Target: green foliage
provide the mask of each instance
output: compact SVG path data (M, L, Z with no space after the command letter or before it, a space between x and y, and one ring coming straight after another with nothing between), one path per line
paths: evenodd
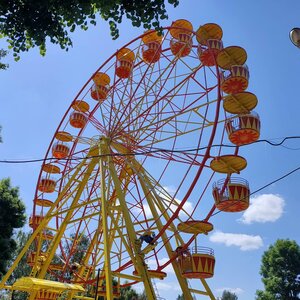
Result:
M81 263L81 261L86 253L87 250L89 246L90 242L89 238L85 235L83 234L79 234L79 239L77 242L75 251L71 256L69 262L69 264L77 263ZM65 250L67 255L69 256L70 254L70 250L69 248L65 246ZM75 237L74 235L71 235L72 243Z
M24 276L29 276L31 269L29 265L27 263L27 256L30 251L32 251L32 245L28 250L27 252L22 258L18 265L13 272L11 277L10 280L11 283L15 282L15 280ZM26 243L30 237L30 233L26 233L21 230L17 232L17 233L14 237L15 242L16 240L16 248L13 255L11 262L12 263L14 262L18 255L24 247Z
M22 277L25 276L29 276L31 269L29 265L27 263L27 257L28 253L32 250L32 246L22 258L15 270L13 272L11 277L9 281L10 284L14 283L17 279ZM14 237L14 238L16 242L16 249L11 260L12 264L16 258L23 248L30 237L30 233L26 233L21 230L17 232L17 233ZM13 298L15 300L26 300L28 295L26 292L18 291L14 291Z
M130 1L124 0L115 1L103 0L67 0L63 1L57 0L50 1L44 0L30 1L32 0L15 0L13 1L2 1L0 4L0 38L4 36L9 44L9 48L12 49L15 60L19 60L19 53L26 51L34 47L39 47L41 55L45 55L46 51L46 38L48 37L52 43L59 44L62 49L68 50L72 43L69 34L79 27L83 30L87 30L89 25L96 25L96 16L99 15L109 23L111 35L115 40L119 35L118 24L122 22L124 15L131 21L133 26L138 27L142 26L146 29L153 27L159 30L160 26L160 20L168 18L165 5L165 0L134 0ZM169 0L167 1L175 7L179 4L179 0Z
M128 287L124 287L120 289L121 296L120 296L119 300L128 300L133 299L131 300L135 299L137 300L139 299L139 295L138 294L132 287L133 286L126 286Z
M17 244L13 238L13 232L15 228L20 228L24 225L26 220L25 211L25 207L23 203L19 198L19 192L18 188L14 188L10 186L10 182L9 178L0 181L0 242L0 278L6 271L9 263L13 256L14 252L17 248Z
M8 65L1 62L2 58L4 58L8 53L8 51L1 49L0 50L0 70L6 70L8 67ZM0 137L0 142L2 141ZM1 126L0 129L1 131Z
M176 299L177 300L184 300L184 298L183 294L179 295L178 296Z
M221 300L237 300L238 298L236 294L234 293L229 292L231 291L224 290L222 295Z
M300 247L295 241L287 240L277 240L275 244L270 246L268 250L264 254L262 258L262 263L260 272L265 287L265 291L257 291L257 299L260 300L293 300L300 299L300 282L299 278L300 270Z
M120 297L115 299L119 300L144 300L148 299L143 295L144 294L140 295L132 288L132 286L128 286L124 287L121 287L120 290ZM114 278L113 277L112 282L113 288L118 286L118 281ZM98 296L97 300L103 300L106 299L102 296ZM105 280L103 283L103 286L105 286ZM125 284L127 283L126 281Z

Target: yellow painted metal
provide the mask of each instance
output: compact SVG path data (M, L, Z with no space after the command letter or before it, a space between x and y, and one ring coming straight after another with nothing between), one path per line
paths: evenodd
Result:
M94 300L95 298L94 297L80 296L76 295L78 296L74 296L73 299L88 300Z
M78 167L78 168L64 188L53 205L49 210L46 215L37 228L30 237L17 257L8 271L2 278L1 282L0 283L0 289L4 287L9 277L10 277L12 273L18 265L23 256L25 255L28 250L30 246L39 234L46 228L52 213L54 209L56 209L61 201L67 190L69 190L70 186L72 182L76 177L81 168L86 162L87 161L83 160Z
M72 202L72 204L70 209L64 219L60 227L60 229L52 241L47 251L47 259L43 264L40 269L38 275L37 273L37 278L44 278L46 274L56 250L59 243L72 216L74 210L73 205L74 207L77 203L89 179L90 175L94 168L97 162L97 159L92 159L88 167L80 185ZM36 292L32 292L30 296L29 300L31 300L35 299ZM67 186L72 183L69 181L66 186ZM76 175L77 171L78 173L80 169L75 172ZM85 159L81 164L86 161ZM42 222L40 226L44 223Z
M252 93L248 92L242 92L240 93L228 95L224 98L223 102L223 106L224 110L232 114L246 114L248 113L255 108L258 102L256 95Z
M199 234L203 233L206 234L211 231L213 230L213 224L210 223L206 221L195 220L192 220L188 221L182 222L177 225L177 229L182 232L187 233L195 234Z
M84 292L84 288L81 286L77 284L71 284L48 280L36 278L28 277L23 277L19 279L12 285L12 290L18 290L30 292L44 289L46 290L55 292L59 293L66 290L80 292Z
M37 254L35 258L35 261L30 274L31 277L34 277L36 274L41 268L41 264L44 263L44 262L47 256L47 253L44 253L43 256L45 259L41 260L40 261L39 256L41 256L41 251L43 239L42 236L42 231L38 236L38 240L36 252Z
M69 142L73 140L73 136L69 133L64 131L60 131L58 132L57 132L55 136L56 138L57 139L63 142Z
M205 289L211 300L216 300L216 299L213 294L207 283L205 279L200 279L201 282Z
M126 274L122 273L112 272L112 274L113 276L122 278L134 281L141 281L141 278L137 276Z
M43 267L38 275L39 278L43 278L46 274L48 268L55 253L57 247L64 233L67 226L71 219L74 210L78 203L78 201L89 179L90 175L98 161L95 157L94 159L92 159L81 182L74 198L72 202L72 204L65 217L64 220L59 229L59 231L56 235L55 238L50 245L47 252L47 260L44 264ZM75 173L76 174L80 171L86 160L84 160L78 168ZM70 185L71 183L74 179L75 176L73 175L72 179L68 182L66 186ZM73 293L70 293L69 298L72 297Z
M151 183L149 180L143 167L134 159L134 166L138 168L139 172L137 174L142 188L146 197L151 212L156 220L156 224L158 229L162 229L163 225L160 218L161 213L162 212L158 213L154 203L155 203L154 198L152 194L155 189L153 188ZM179 283L184 295L186 300L191 300L193 299L189 291L186 279L183 278L176 262L171 262ZM169 257L172 257L173 253L172 249L167 236L164 232L161 237L162 239ZM164 209L160 211L162 211L165 218L168 219L167 211Z
M74 209L73 207L77 204L80 197L90 177L91 173L95 167L96 163L97 163L97 159L93 158L95 159L92 159L85 173L73 200L71 206L62 223L60 226L60 230L59 231L56 235L51 243L49 248L47 252L48 253L47 258L48 256L48 259L42 267L40 272L38 276L38 278L43 278L46 274L47 270L54 255L57 247L64 233L68 223L70 220L72 216Z
M127 233L131 243L131 245L135 254L135 266L142 279L144 283L145 291L148 300L152 300L156 299L154 290L152 284L151 280L148 275L146 265L144 261L144 258L136 241L138 240L134 228L126 203L124 193L121 187L120 181L118 177L112 161L110 156L108 157L109 163L109 169L113 180L120 204L123 210L123 217L125 221L127 229Z
M223 35L223 33L222 28L218 25L214 23L208 23L199 27L199 28L196 33L196 38L199 43L203 45L207 45L207 40L210 39L221 40Z
M35 204L40 206L47 207L52 207L53 203L52 201L45 199L38 199L40 198L34 200Z
M210 166L213 171L220 173L232 174L233 173L238 173L245 168L246 168L247 164L247 163L246 159L240 156L236 155L222 155L224 156L220 156L216 157L211 161Z
M181 34L191 35L193 30L193 25L188 20L182 19L178 19L180 20L173 21L171 26L170 31L171 36L176 39L179 39Z
M144 36L142 38L143 43L149 43L154 42L161 43L162 39L163 39L163 35L161 34L160 36L156 30L151 29L146 31Z
M118 221L120 221L121 217L121 211L118 211L118 213L117 217L114 217L111 213L111 220L115 227L115 231L112 235L111 233L111 237L116 238L120 238L123 245L125 246L126 250L131 258L132 262L133 261L135 260L133 250L131 246L132 245L129 245L123 234L122 229L127 228L126 225L126 224L123 226L119 226ZM123 212L123 209L122 210Z
M72 105L72 108L77 111L82 112L87 112L90 108L89 104L86 102L82 100L75 100Z
M105 86L110 84L110 79L109 75L105 74L107 73L98 72L94 75L93 79L94 83L99 86Z
M227 47L220 51L217 57L217 65L223 69L228 70L234 65L242 65L246 62L247 58L247 54L245 50L241 47L237 46L229 46L231 47Z
M151 183L149 176L144 168L135 160L133 160L133 165L138 168L139 172L136 173L138 176L145 195L147 195L147 199L149 207L156 221L158 229L162 229L161 217L160 216L161 212L164 212L164 218L169 221L169 217L164 207L161 206L161 201L159 195L153 193L155 190L154 186ZM178 281L185 297L188 300L193 299L191 292L195 293L195 290L189 289L186 279L182 277L181 272L179 268L177 263L174 261L172 264L174 270ZM205 291L196 291L201 294L209 296L211 300L216 300L211 290L208 285L204 279L201 280ZM168 241L170 241L164 232L161 237L162 239L168 254L170 258L174 255L171 247ZM183 241L179 235L178 237L182 246ZM170 225L171 228L173 226L176 230L175 226L172 222ZM158 213L156 206L160 210ZM159 186L157 182L155 183Z
M130 49L126 48L123 48L119 50L117 54L117 59L119 60L123 60L121 59L126 60L133 61L135 58L135 54Z
M49 164L44 164L42 168L42 170L46 172L47 173L55 174L59 174L60 172L60 168L57 166L53 164L47 163Z
M101 155L105 155L109 154L108 145L107 147L107 142L103 136L100 140L99 151L100 157L99 161L100 167L100 172L101 180L100 178L101 186L101 206L102 226L104 241L103 239L104 247L104 265L105 275L106 285L105 283L106 291L106 295L109 299L113 299L113 294L112 277L111 272L110 253L109 234L108 230L107 215L108 217L107 208L106 190L105 173L105 161Z
M205 291L201 291L194 289L190 289L191 292L196 294L208 296L208 293Z
M98 228L97 229L90 244L89 245L85 255L82 260L82 263L79 268L78 273L78 278L81 278L88 279L88 274L85 274L86 266L88 265L89 259L92 254L92 251L95 246L98 242L99 231L102 231L102 229ZM67 298L69 300L73 299L75 297L74 292L70 292Z

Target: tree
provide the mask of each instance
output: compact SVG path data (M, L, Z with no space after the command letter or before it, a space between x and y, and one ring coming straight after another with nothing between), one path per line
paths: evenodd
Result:
M29 265L27 263L27 257L28 253L32 250L32 246L22 258L13 272L11 277L9 280L9 284L13 284L16 280L22 277L29 276L31 269ZM30 237L30 233L27 233L21 230L14 235L14 239L16 242L16 248L14 252L11 260L11 264L14 262L18 255L24 247L26 243ZM26 300L28 295L26 292L18 291L14 291L13 298L15 300Z
M105 20L109 22L112 37L115 39L120 35L116 24L121 23L124 15L131 21L133 26L138 27L142 25L146 29L153 27L158 30L160 24L160 20L168 18L165 5L165 0L121 0L117 1L89 0L84 1L80 0L69 0L65 1L55 0L52 1L42 0L33 1L29 0L16 0L12 1L2 1L0 4L0 37L5 37L14 54L15 60L19 59L18 53L26 51L36 46L40 47L40 53L44 56L46 49L46 38L48 37L52 43L59 44L61 48L66 50L73 45L68 33L73 31L78 27L86 31L89 24L96 25L96 18L98 14ZM175 7L179 4L179 0L169 0L167 1Z
M257 300L293 300L300 299L300 282L299 278L300 270L300 247L295 241L278 239L275 244L270 246L268 250L263 254L260 272L265 287L265 291L257 291Z
M10 186L10 179L8 178L0 181L0 242L0 279L6 271L9 263L17 246L17 244L13 238L14 229L23 227L26 220L25 211L25 207L23 203L19 197L19 191L17 187L14 188Z
M177 300L184 300L184 298L183 294L179 295L178 295L176 299Z
M234 293L229 292L231 291L224 290L222 295L221 300L237 300L238 298L236 294Z
M8 51L1 49L0 50L0 70L6 70L8 67L8 65L1 62L2 58L3 58L7 55ZM1 136L0 138L0 143L1 141ZM1 131L1 126L0 129Z
M123 287L120 289L121 297L120 295L119 300L131 300L135 299L137 300L139 299L139 295L138 294L132 287L133 286L125 286L127 287Z

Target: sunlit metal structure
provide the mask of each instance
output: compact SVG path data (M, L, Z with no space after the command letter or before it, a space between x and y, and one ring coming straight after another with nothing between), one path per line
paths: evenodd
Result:
M0 284L1 288L26 291L30 300L53 300L65 293L65 299L95 299L98 295L110 299L119 298L122 287L142 283L148 300L159 298L152 280L163 280L168 276L167 267L172 268L186 300L193 300L194 295L215 300L206 280L214 276L215 256L213 250L205 247L207 236L213 229L213 224L208 221L216 209L231 213L245 210L249 205L249 183L241 178L231 177L235 173L240 173L247 165L246 159L241 156L239 146L254 142L259 138L260 124L258 115L252 112L258 102L256 96L246 90L249 82L249 71L246 65L247 53L242 47L236 46L225 47L222 40L223 34L221 27L213 23L204 24L195 31L188 20L177 20L159 33L151 30L136 38L108 58L95 72L70 104L51 141L39 174L32 213L29 224L33 231L32 236ZM7 283L13 271L25 254L31 269L29 276L18 280L9 287ZM231 142L233 147L223 149L221 144Z

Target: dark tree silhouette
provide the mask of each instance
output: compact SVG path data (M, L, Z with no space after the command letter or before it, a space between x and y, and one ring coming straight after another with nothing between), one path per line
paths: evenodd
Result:
M87 31L89 24L96 25L96 17L99 16L109 22L111 35L115 40L119 35L117 24L122 22L124 16L130 20L133 26L139 27L142 26L147 29L152 28L158 29L160 26L160 20L167 18L165 0L134 0L130 1L124 0L117 1L89 0L84 1L80 0L67 0L63 1L57 0L38 0L34 1L28 0L0 1L0 37L6 38L14 54L16 60L20 59L18 53L26 51L33 47L38 46L42 55L44 55L46 50L46 38L49 38L50 42L55 44L59 44L61 48L67 50L72 44L69 33L74 31L78 27ZM179 0L168 0L168 2L174 6L179 5Z
M17 244L13 237L14 229L23 227L26 220L25 211L25 206L19 197L19 192L18 188L11 187L9 178L0 181L0 243L0 278L6 273L8 265L17 247Z

